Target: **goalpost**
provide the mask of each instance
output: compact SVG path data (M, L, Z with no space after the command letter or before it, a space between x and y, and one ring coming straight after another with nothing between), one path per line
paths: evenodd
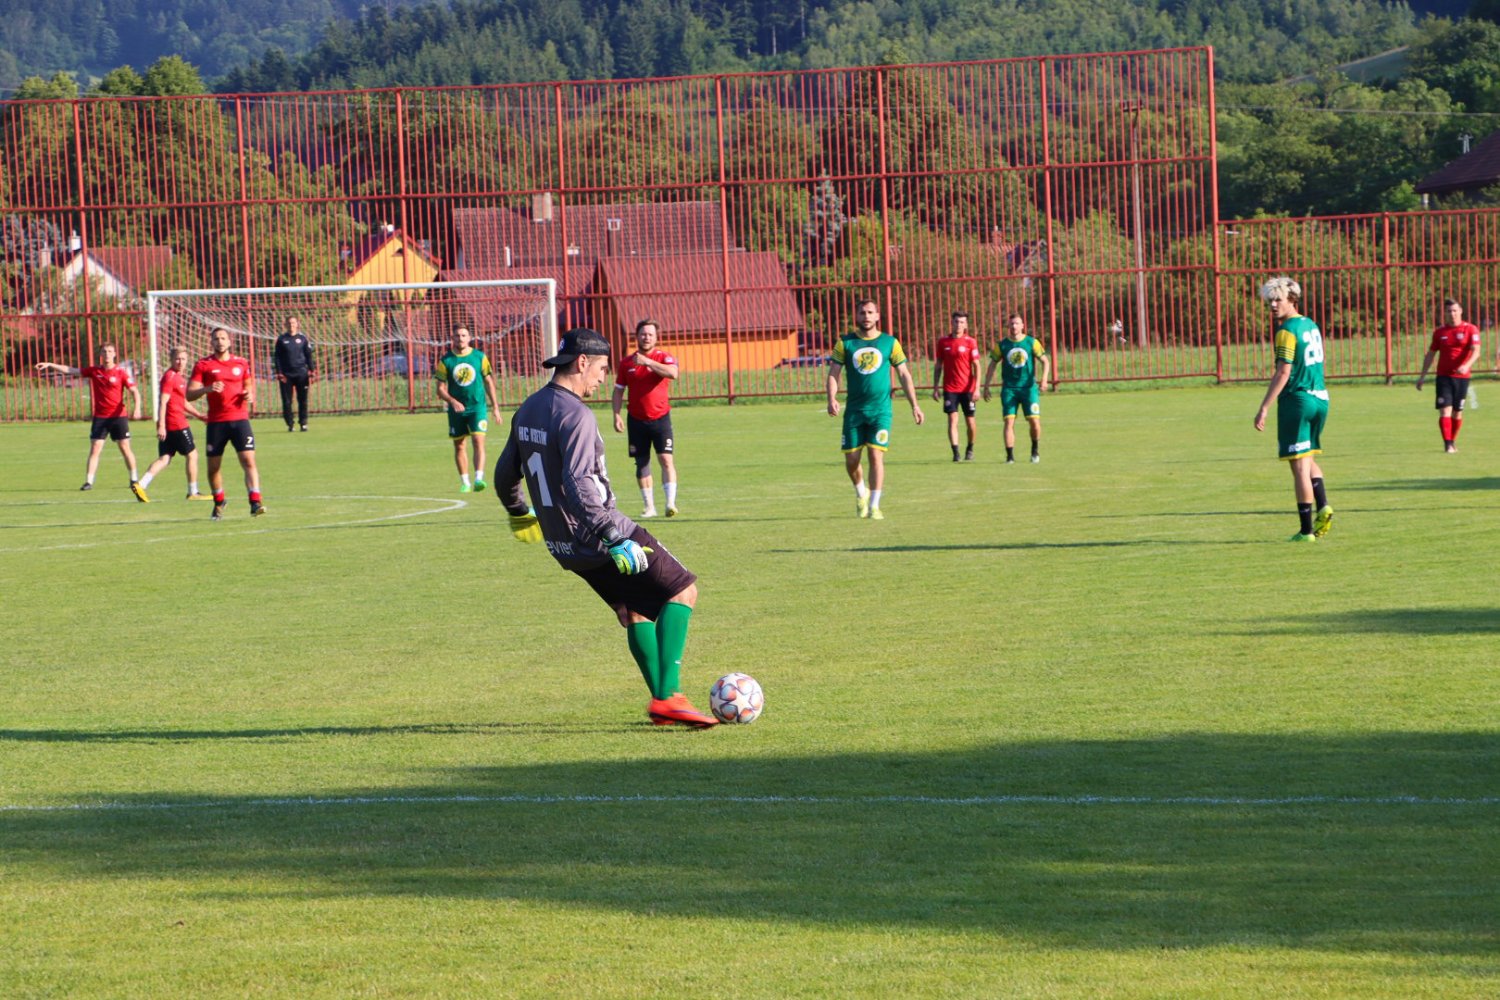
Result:
M264 389L275 382L272 357L274 342L294 317L314 350L321 382L313 398L318 412L355 412L378 409L414 409L433 400L428 384L434 366L449 347L453 327L466 326L500 376L531 376L540 370L540 361L556 353L558 312L556 282L548 277L457 281L148 291L146 313L150 357L152 414L157 413L159 377L175 345L187 346L191 364L208 353L208 334L220 326L232 334L235 352L249 359L262 390L257 409L267 413L277 403Z

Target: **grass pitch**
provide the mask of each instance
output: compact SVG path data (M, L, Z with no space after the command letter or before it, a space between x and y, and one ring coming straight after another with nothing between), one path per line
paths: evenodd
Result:
M235 475L225 523L184 500L179 458L137 505L111 446L94 493L81 494L84 424L0 426L0 684L0 996L657 997L1488 997L1500 992L1500 746L1494 554L1500 550L1500 433L1488 408L1470 413L1457 456L1442 455L1428 396L1400 387L1335 387L1324 465L1337 516L1329 538L1305 548L1283 543L1296 527L1288 473L1250 424L1260 387L1047 396L1042 464L1001 465L997 406L982 406L979 461L953 465L938 406L914 429L899 402L883 522L858 521L837 448L837 424L812 403L680 409L676 417L683 517L650 526L702 580L683 679L700 704L714 676L743 669L764 683L769 709L755 725L696 732L652 728L622 631L585 585L510 537L491 494L459 496L440 416L315 419L311 434L283 435L275 418L258 422L268 517L251 522ZM608 434L623 510L640 511L621 437Z

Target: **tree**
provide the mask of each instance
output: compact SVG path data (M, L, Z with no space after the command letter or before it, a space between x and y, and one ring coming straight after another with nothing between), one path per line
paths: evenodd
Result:
M1466 19L1453 24L1439 22L1425 26L1422 37L1409 51L1409 72L1411 76L1445 92L1470 112L1500 112L1500 25L1488 20Z
M15 100L60 99L73 99L79 96L78 84L71 74L64 72L57 72L49 79L44 79L38 76L31 76L21 81L15 95Z

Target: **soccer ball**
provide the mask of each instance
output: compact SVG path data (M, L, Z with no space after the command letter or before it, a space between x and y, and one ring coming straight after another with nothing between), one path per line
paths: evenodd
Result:
M758 681L744 673L734 672L719 678L711 687L709 701L712 712L721 722L746 724L751 723L758 718L764 708L764 696Z

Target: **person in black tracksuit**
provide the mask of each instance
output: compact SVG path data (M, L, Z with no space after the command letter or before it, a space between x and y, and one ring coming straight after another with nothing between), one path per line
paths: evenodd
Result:
M298 405L298 423L302 431L308 431L308 388L311 380L316 379L317 371L311 343L301 332L298 318L288 318L286 331L278 337L274 347L273 364L281 395L283 418L289 431L293 431L292 396L295 389Z

